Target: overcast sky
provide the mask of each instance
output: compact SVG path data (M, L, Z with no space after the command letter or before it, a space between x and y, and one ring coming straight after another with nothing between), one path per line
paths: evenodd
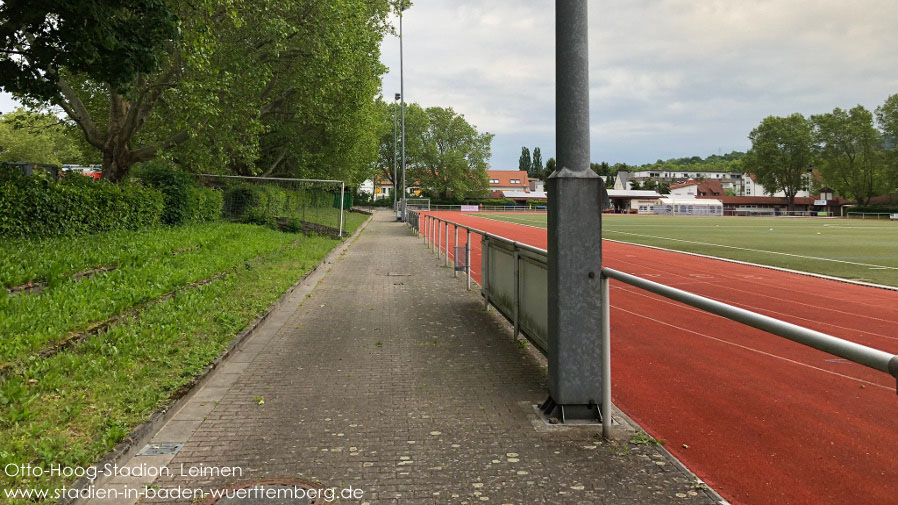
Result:
M638 164L674 157L722 153L749 148L748 134L766 115L811 114L862 104L872 110L898 89L898 1L894 0L602 0L589 1L591 89L592 160ZM482 131L494 132L491 166L497 169L516 169L522 146L541 147L544 161L554 154L554 2L550 0L419 0L404 14L406 99L428 106L451 106ZM399 90L399 38L388 35L382 45L382 60L391 70L383 79L385 96L389 99ZM15 106L8 94L0 94L0 111L7 112Z
M589 1L591 160L639 164L675 157L745 151L750 145L746 135L767 115L814 114L861 104L872 110L898 89L898 0L829 1L825 0L599 0ZM544 161L554 153L554 2L545 0L419 0L403 15L406 99L427 106L452 106L480 130L494 133L491 164L493 169L517 169L521 146L540 146ZM383 79L385 98L399 90L399 38L390 36L382 43L382 60L391 70Z

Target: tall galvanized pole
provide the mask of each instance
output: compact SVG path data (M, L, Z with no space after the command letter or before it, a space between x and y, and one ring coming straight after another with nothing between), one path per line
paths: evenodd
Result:
M400 29L400 89L401 111L401 159L402 181L402 194L400 220L406 221L407 199L406 174L406 165L405 148L406 144L405 129L405 103L404 82L403 47L402 12L404 9L404 2L400 0L400 11L399 15Z
M604 187L602 179L590 169L589 93L587 0L556 0L556 151L557 169L548 179L548 387L550 396L543 409L563 420L598 418L598 406L601 402L602 350L599 339L602 331L602 311L600 282L601 262L601 215Z
M394 212L398 210L398 198L396 190L398 185L397 181L398 169L398 162L397 129L397 111L395 107L393 108L394 116L394 132L394 146L393 167L392 180L393 186Z

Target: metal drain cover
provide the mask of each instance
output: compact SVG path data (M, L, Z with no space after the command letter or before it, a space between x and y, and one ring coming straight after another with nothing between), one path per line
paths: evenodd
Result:
M148 444L144 447L141 450L137 455L142 456L173 455L178 453L184 445L184 443L163 442L165 443L154 443Z
M337 491L332 488L325 488L321 483L302 479L260 479L262 480L244 481L238 482L226 488L220 489L216 496L211 496L201 503L203 505L318 505L335 501L334 497L329 494Z

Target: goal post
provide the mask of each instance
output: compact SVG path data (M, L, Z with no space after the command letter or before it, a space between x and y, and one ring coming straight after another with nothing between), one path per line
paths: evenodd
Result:
M408 198L406 201L406 208L413 210L423 210L428 211L431 209L430 198Z
M352 207L351 194L346 193L344 181L336 180L259 177L202 174L198 176L200 184L220 190L223 194L222 217L232 221L267 225L284 230L310 232L341 237L343 233L345 212Z

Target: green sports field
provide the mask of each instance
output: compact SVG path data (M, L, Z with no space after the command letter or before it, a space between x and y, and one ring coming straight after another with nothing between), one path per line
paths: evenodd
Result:
M898 286L898 222L860 220L796 218L724 217L605 215L603 219L603 236L607 239L690 252L892 286ZM546 214L521 214L479 213L475 216L546 228Z

